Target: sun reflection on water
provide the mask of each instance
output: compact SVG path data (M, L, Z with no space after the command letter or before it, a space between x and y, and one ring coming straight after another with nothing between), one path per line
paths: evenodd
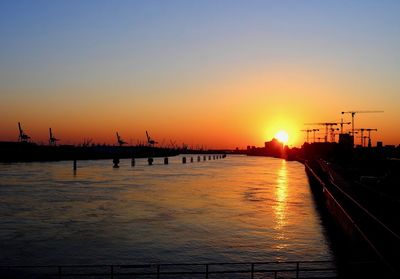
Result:
M11 264L33 263L37 264L57 262L95 264L110 258L120 262L169 262L172 258L175 262L202 261L223 261L296 260L306 258L331 261L332 257L321 228L321 223L314 206L303 165L274 158L234 156L224 160L182 165L182 157L171 158L169 167L162 164L162 160L148 168L146 159L137 159L135 168L130 168L130 160L121 160L121 168L113 169L110 160L82 161L75 175L71 171L70 162L0 165L1 180L0 194L2 201L0 207L2 214L0 237L4 243L0 257L0 262ZM76 247L81 247L80 254L76 254Z
M282 160L281 166L278 172L277 181L276 179L275 198L274 212L275 216L275 224L274 228L277 233L275 237L276 240L283 240L287 239L284 228L287 223L287 209L288 187L288 178L286 162L285 160ZM284 249L287 245L278 241L276 248L279 249Z

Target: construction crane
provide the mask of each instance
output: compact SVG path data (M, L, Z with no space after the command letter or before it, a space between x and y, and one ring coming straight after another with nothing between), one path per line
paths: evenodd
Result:
M19 134L19 138L17 139L21 142L27 142L30 138L31 137L26 134L25 133L22 128L20 122L18 122Z
M61 140L59 139L58 139L53 136L52 130L53 129L49 128L49 145L51 145L55 146L57 141Z
M334 122L321 122L319 123L305 123L305 125L321 125L325 126L325 142L328 142L328 133L329 129L333 128L333 126L335 126L339 124L340 123Z
M341 122L337 123L339 124L341 128L340 129L340 133L343 134L343 125L348 125L352 123L350 122L343 122L343 118L342 117Z
M363 148L365 145L365 140L368 139L368 147L371 147L371 131L379 131L375 128L358 128L360 129L355 129L355 131L360 131L361 137L361 144ZM364 132L368 132L368 136L364 136Z
M358 146L363 147L364 147L365 143L365 141L367 138L367 136L364 136L363 134L358 137L354 137L356 138L359 138L360 140L360 145ZM356 128L355 130L355 135L357 135L359 131L358 132Z
M309 140L309 133L313 132L313 130L311 129L304 129L306 130L302 130L300 131L306 132L306 141L308 144Z
M306 134L307 141L305 142L309 143L309 135L312 131L313 135L313 142L315 142L315 132L319 131L319 129L306 129L304 130L300 130L307 133Z
M175 149L176 147L176 141L174 141L170 140L171 148Z
M358 128L360 129L354 129L354 133L360 132L360 137L361 141L360 144L363 148L364 144L364 130L366 129L362 128Z
M354 125L354 120L355 114L360 113L382 113L385 111L373 110L366 110L362 111L342 111L341 113L342 115L346 113L351 114L352 119L351 124L352 122L352 134L354 137L354 130L355 132Z
M331 140L330 138L331 142L335 142L335 136L338 134L335 132L341 130L338 128L330 128L329 133L330 131Z
M146 130L147 141L150 146L153 146L158 143L159 142L157 142L150 138L150 137L147 131Z
M118 132L116 132L117 140L117 141L120 147L121 146L125 144L127 143L120 137L120 136Z
M82 147L90 147L88 146L93 145L93 139L89 138L84 138L82 145Z
M313 133L313 141L315 144L315 138L316 140L315 136L315 132L319 131L319 129L312 129Z
M371 131L378 131L378 129L374 128L367 128L366 130L368 133L368 147L371 147Z

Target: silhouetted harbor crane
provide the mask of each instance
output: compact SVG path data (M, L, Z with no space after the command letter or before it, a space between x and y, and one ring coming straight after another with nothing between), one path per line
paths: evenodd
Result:
M147 141L150 146L153 146L158 143L159 142L157 142L150 138L150 137L147 131L146 130Z
M120 137L120 136L118 132L116 132L117 140L117 141L120 147L121 146L125 144L127 143Z
M137 158L169 157L178 155L181 150L177 148L172 149L165 147L153 146L158 143L151 139L146 130L148 138L148 143L137 145L126 146L122 147L122 145L127 144L116 131L117 144L111 145L95 143L91 138L84 138L83 143L74 145L68 144L61 145L57 143L60 139L56 138L53 132L52 128L48 128L48 132L47 141L43 143L36 143L32 142L31 137L25 133L20 122L17 122L19 132L18 141L0 141L0 162L22 162L45 161L55 161L70 160L74 161L79 160L116 159L128 158L132 159ZM74 168L76 171L76 163L74 163Z
M20 122L18 122L19 134L19 136L18 141L23 142L27 142L31 137L26 134L23 130L21 126Z
M176 141L174 141L170 140L171 148L175 149L177 146L176 145Z
M61 140L59 139L58 139L53 136L52 130L53 129L49 128L49 145L55 146L57 141Z

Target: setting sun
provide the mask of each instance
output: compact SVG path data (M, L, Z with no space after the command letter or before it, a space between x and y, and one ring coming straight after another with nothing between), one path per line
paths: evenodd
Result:
M282 130L281 130L275 134L275 138L281 142L285 144L287 144L287 143L289 139L288 133L286 131Z

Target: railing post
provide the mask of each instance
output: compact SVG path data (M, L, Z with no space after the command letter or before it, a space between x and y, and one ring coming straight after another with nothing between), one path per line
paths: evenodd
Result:
M210 265L206 264L206 279L208 279L209 266Z
M278 275L277 271L274 271L274 279L277 279L277 273Z
M112 265L110 265L110 269L111 279L115 278L114 277L114 266Z
M160 266L161 265L157 264L157 279L161 278L160 277Z
M254 263L252 263L251 266L251 279L254 279Z
M58 266L58 277L61 278L62 276L62 270L61 266Z
M296 262L296 279L300 278L299 277L299 262Z

